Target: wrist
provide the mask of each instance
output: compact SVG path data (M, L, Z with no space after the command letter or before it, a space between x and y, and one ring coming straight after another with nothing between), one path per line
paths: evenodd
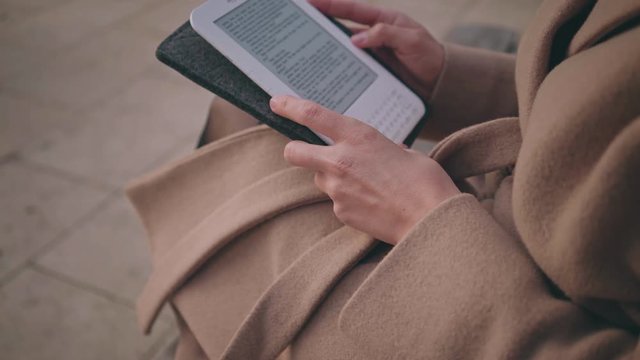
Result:
M404 239L418 223L430 213L449 200L461 194L455 185L451 182L450 186L444 186L434 191L425 192L425 196L422 197L420 204L415 207L413 211L408 211L403 221L399 221L400 225L396 228L398 230L392 240L392 244L396 245Z

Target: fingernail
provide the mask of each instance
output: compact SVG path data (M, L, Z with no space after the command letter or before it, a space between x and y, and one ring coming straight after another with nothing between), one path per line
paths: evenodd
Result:
M359 33L354 35L351 39L354 44L360 46L364 45L366 43L368 36L367 32L365 31Z
M282 96L275 96L271 98L270 102L270 106L272 110L279 108L283 101L283 100Z

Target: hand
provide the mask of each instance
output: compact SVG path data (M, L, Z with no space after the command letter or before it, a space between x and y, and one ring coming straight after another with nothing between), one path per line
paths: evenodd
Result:
M285 159L291 164L316 171L315 184L333 200L335 215L345 224L369 234L378 239L394 245L404 238L420 219L446 199L460 193L453 182L437 162L418 152L406 149L392 142L375 129L355 119L338 114L312 102L284 96L271 99L271 107L274 112L331 138L335 144L330 146L319 146L296 141L287 144L284 153Z
M357 33L352 37L352 43L361 48L370 48L404 81L425 100L430 100L444 64L444 48L424 27L406 15L393 10L351 0L308 0L312 5L325 14L333 17L345 19L368 27L353 30Z

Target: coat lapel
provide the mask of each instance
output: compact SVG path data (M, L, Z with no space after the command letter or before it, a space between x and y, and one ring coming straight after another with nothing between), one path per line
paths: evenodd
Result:
M597 2L589 16L583 25L572 40L569 49L569 57L596 44L614 33L625 24L640 17L640 1L636 0L608 0Z
M547 0L542 4L529 28L523 37L519 49L516 67L516 82L518 94L519 111L522 131L526 132L526 124L537 90L550 69L550 61L552 49L558 32L564 24L592 4L592 0Z
M181 240L176 242L172 249L154 263L154 269L137 303L137 310L139 327L148 334L161 308L176 289L208 259L218 252L238 235L244 231L293 208L319 202L326 201L327 197L314 186L309 172L299 168L288 168L274 174L245 189L213 212ZM259 203L255 203L256 198L264 198L263 194L277 194L277 197L271 197ZM246 207L253 202L254 206ZM242 212L243 216L236 216Z

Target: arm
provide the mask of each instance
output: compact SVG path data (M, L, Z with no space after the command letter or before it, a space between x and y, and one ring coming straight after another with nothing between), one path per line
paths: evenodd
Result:
M477 358L498 359L540 358L545 359L615 359L640 355L638 336L604 321L567 300L554 297L543 275L528 255L522 244L505 232L472 195L459 195L445 202L421 220L406 238L392 250L355 293L341 313L340 328L363 348L369 348L380 358L419 358L423 357L449 359Z
M431 112L430 117L420 137L435 139L440 139L462 128L486 121L503 117L516 116L518 112L515 85L515 56L452 44L445 44L445 59L444 66L429 103Z
M529 358L608 359L638 356L638 318L627 312L630 327L596 313L579 302L555 295L554 289L519 238L505 231L473 196L460 194L442 168L425 156L400 148L363 123L334 113L308 102L291 98L275 98L272 106L275 112L335 139L335 145L323 147L293 141L285 149L285 157L291 164L316 170L316 185L332 198L336 215L342 222L395 246L350 299L340 314L340 328L364 349L372 349L372 358L441 358ZM587 253L597 261L575 264L586 253L574 242L580 238L563 238L564 231L551 236L561 244L573 246L573 252L554 253L546 257L567 259L559 285L568 290L571 278L581 280L589 264L606 277L590 278L609 291L600 293L599 297L623 304L625 309L638 309L638 296L626 289L634 289L638 282L637 261L640 249L637 245L637 194L637 190L621 196L624 218L619 214L590 218L595 228L610 220L626 226L613 235L627 236L610 240L605 233L596 234L609 251L598 250ZM620 174L625 189L638 182L640 121L622 138L625 142L620 147L628 157L618 156L616 168L629 170ZM556 211L546 210L569 222L582 219L581 212L564 205ZM615 174L608 170L591 172L593 176ZM600 192L596 197L606 202L613 198ZM576 204L585 211L591 201ZM619 285L626 296L619 296L615 289ZM531 244L536 239L528 236L523 243Z

